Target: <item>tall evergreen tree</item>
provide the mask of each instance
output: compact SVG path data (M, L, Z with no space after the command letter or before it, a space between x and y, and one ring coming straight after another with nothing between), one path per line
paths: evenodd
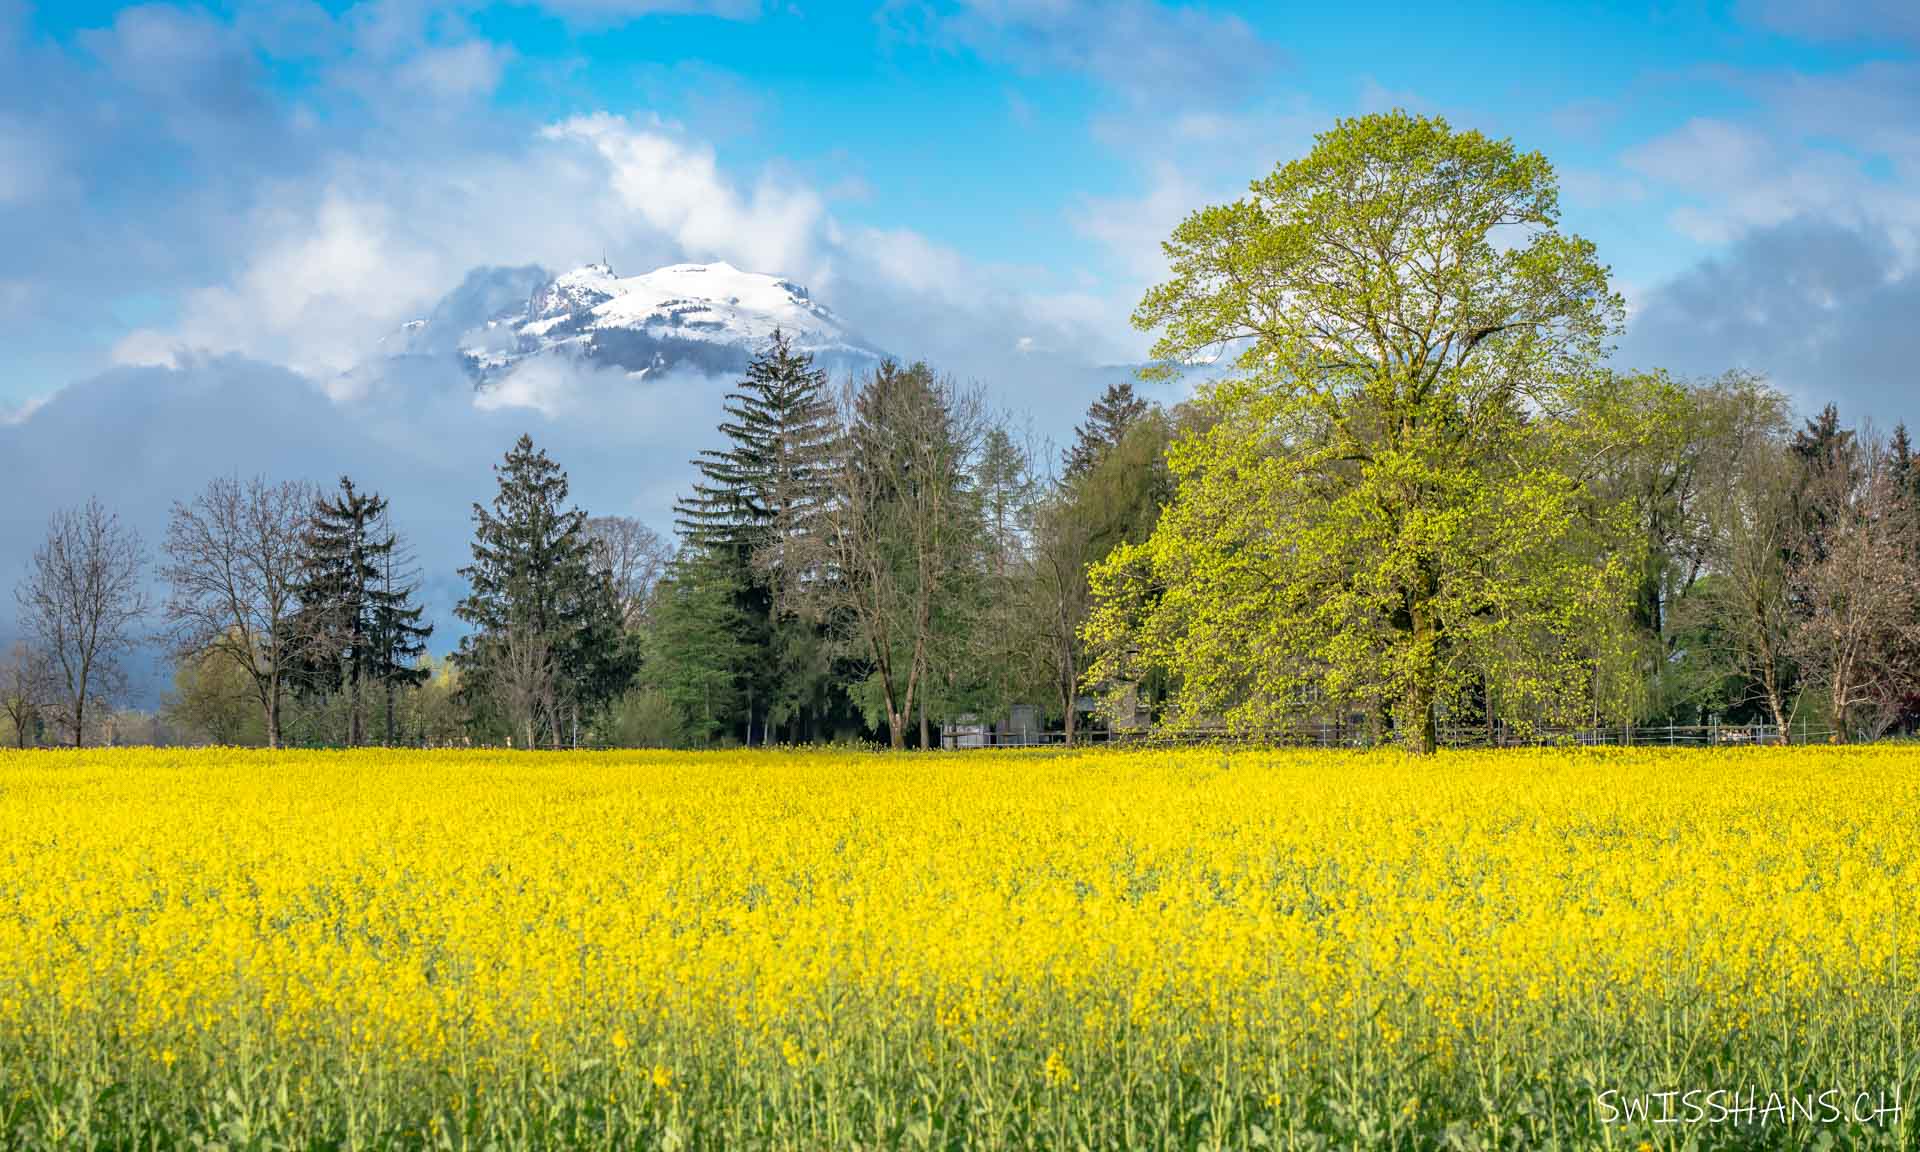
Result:
M473 628L456 653L469 699L490 699L500 706L524 747L571 738L582 718L624 687L618 607L609 578L596 567L584 511L567 507L568 481L565 472L524 434L495 469L499 489L490 507L474 504L473 562L461 570L471 589L454 611Z
M372 674L373 660L369 590L379 574L376 528L386 505L382 497L359 490L349 476L342 476L336 493L316 497L302 538L296 638L299 653L293 663L296 691L311 696L345 691L348 695L346 744L353 747L365 742L364 688Z
M345 692L348 697L346 742L357 747L366 740L366 690L373 685L385 690L387 698L386 742L393 742L394 697L400 688L418 683L423 674L413 667L433 629L422 622L424 610L413 603L418 581L397 532L391 526L386 497L360 490L348 476L341 476L337 492L316 497L303 533L294 638L297 651L291 662L296 689L307 695Z
M1841 425L1836 404L1827 403L1817 416L1806 421L1804 428L1795 434L1792 443L1793 451L1811 467L1821 468L1837 466L1847 460L1853 450L1854 432Z
M726 396L720 430L727 438L726 447L704 451L693 461L699 476L690 495L676 502L676 525L687 546L729 553L743 567L783 568L786 559L781 544L804 532L811 519L819 514L833 432L831 409L826 396L827 373L815 367L810 354L794 350L790 338L778 329L747 367L739 388ZM777 572L766 583L779 586L788 574Z
M682 732L696 744L707 745L733 726L745 708L745 670L749 663L741 617L740 570L717 551L688 549L675 558L656 590L650 610L652 625L647 636L646 683L670 702Z
M1107 452L1118 445L1132 426L1153 408L1151 402L1137 395L1130 380L1108 385L1103 395L1089 407L1086 421L1076 428L1076 440L1068 455L1065 472L1068 479L1075 479L1091 470Z
M1911 514L1916 511L1916 503L1920 501L1920 459L1916 459L1915 451L1905 424L1900 422L1895 428L1888 447L1891 474L1895 489Z
M385 744L395 744L399 694L403 689L417 687L431 678L431 668L422 663L433 628L423 621L424 607L413 603L420 579L409 554L389 528L378 561L378 577L368 589L371 676L385 691Z
M1829 522L1834 505L1833 493L1851 488L1858 455L1854 431L1841 425L1836 404L1828 403L1793 436L1790 447L1800 464L1800 482L1797 493L1797 515L1802 539L1794 543L1795 552L1806 562L1817 562L1825 558L1833 525Z
M743 737L751 743L757 724L763 742L774 725L793 720L819 700L824 672L818 626L800 619L794 608L798 591L812 575L795 543L809 536L823 508L835 432L825 374L778 329L749 365L738 389L725 398L724 447L704 452L694 461L699 476L690 495L676 503L676 524L688 549L708 554L714 564L687 564L680 575L683 581L717 573L716 564L730 566L737 611L731 614L738 644L729 646L745 662L741 683L745 699Z

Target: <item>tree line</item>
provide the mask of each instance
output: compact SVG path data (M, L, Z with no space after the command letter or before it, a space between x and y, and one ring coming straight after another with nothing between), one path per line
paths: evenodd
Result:
M418 565L382 497L343 477L326 489L301 481L219 478L171 510L155 569L163 594L149 603L146 544L97 500L56 516L15 596L27 636L7 657L0 695L13 741L74 744L110 739L134 649L152 641L174 662L174 687L161 714L182 739L254 744L507 743L515 746L764 744L852 738L925 745L962 715L989 723L1023 704L1072 728L1085 703L1080 682L1087 557L1124 539L1143 539L1165 495L1163 456L1174 423L1120 383L1095 405L1055 476L1044 476L1010 426L989 416L981 393L916 364L891 364L837 385L777 331L726 399L721 446L693 460L697 480L675 506L675 544L632 517L590 516L570 503L567 473L524 435L497 465L493 500L475 505L466 594L453 611L468 630L446 660L429 658Z
M219 480L173 511L161 550L162 601L145 604L142 542L96 502L55 516L16 597L27 638L0 669L0 701L16 741L97 739L151 607L177 669L166 715L194 738L238 742L699 746L858 739L925 747L958 730L1077 739L1086 725L1286 739L1308 728L1430 752L1447 736L1495 739L1586 723L1758 723L1871 739L1920 722L1920 468L1905 428L1848 427L1832 406L1801 422L1784 395L1748 372L1695 382L1609 365L1625 310L1591 244L1561 229L1553 170L1543 157L1431 118L1395 113L1344 121L1232 203L1195 212L1165 244L1170 277L1145 295L1134 322L1157 335L1150 378L1210 364L1206 380L1171 408L1112 384L1059 452L990 410L982 391L914 362L835 382L777 332L726 397L718 447L697 456L668 540L631 517L591 517L570 502L566 472L525 436L497 465L493 500L475 507L459 644L446 660L429 659L418 568L379 494L268 481Z

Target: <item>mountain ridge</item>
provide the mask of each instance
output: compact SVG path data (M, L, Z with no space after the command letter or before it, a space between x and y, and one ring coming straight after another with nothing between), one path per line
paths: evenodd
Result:
M603 260L553 276L538 266L476 268L424 318L412 320L381 341L380 359L452 356L480 392L492 388L531 362L559 360L642 379L685 368L712 376L739 372L778 328L828 370L857 370L877 364L886 354L852 334L838 316L794 280L741 269L725 261L672 264L633 276L620 276Z

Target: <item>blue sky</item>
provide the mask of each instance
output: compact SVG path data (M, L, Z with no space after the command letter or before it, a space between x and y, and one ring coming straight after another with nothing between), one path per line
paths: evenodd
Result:
M1565 4L1393 5L1179 5L1113 0L757 4L754 0L548 0L517 4L280 0L142 5L0 1L0 332L0 409L27 405L108 367L225 353L329 379L481 264L569 266L608 254L626 268L712 257L802 280L890 351L947 361L970 375L1012 372L1011 348L1039 348L1061 363L1136 359L1147 343L1126 317L1158 269L1157 243L1178 219L1301 152L1338 117L1400 105L1544 150L1561 172L1566 225L1596 241L1634 309L1622 357L1694 375L1736 365L1770 373L1807 405L1829 397L1885 421L1919 417L1903 368L1920 349L1906 319L1920 210L1920 8L1894 2Z

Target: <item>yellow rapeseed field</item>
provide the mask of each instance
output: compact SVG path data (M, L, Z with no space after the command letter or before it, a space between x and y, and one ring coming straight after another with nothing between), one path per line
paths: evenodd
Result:
M115 752L0 753L0 1137L6 1146L976 1148L1911 1146L1915 1075L1920 749L1394 755L1225 750L891 756L840 752L691 754Z

